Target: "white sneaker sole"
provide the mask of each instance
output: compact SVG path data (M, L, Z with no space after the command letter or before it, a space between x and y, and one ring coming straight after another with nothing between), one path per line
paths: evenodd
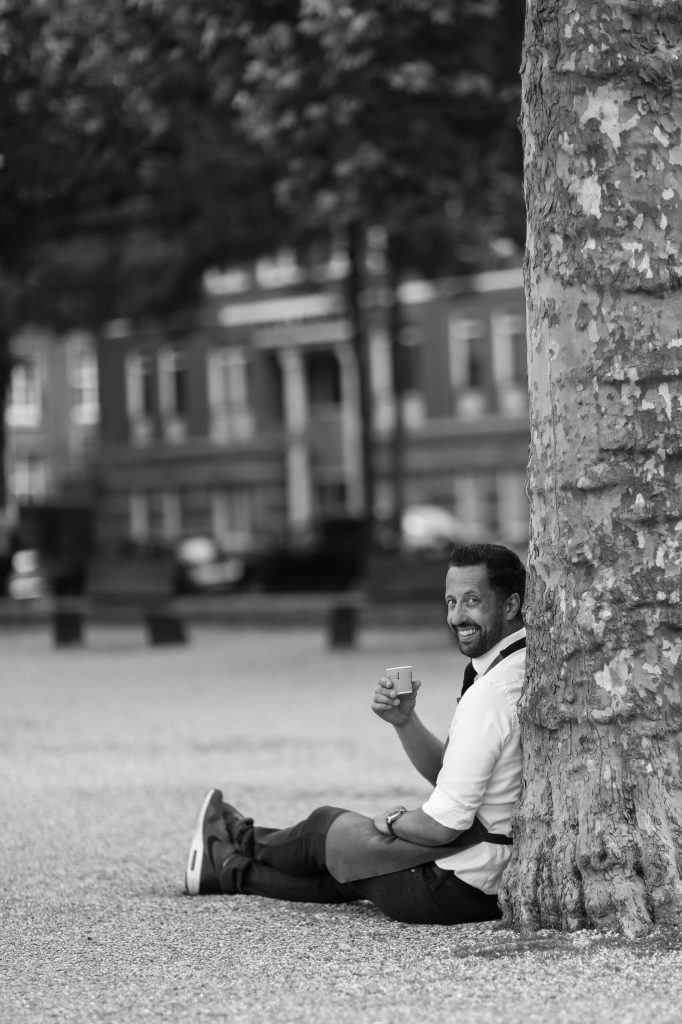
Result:
M212 798L217 790L211 788L206 794L197 818L194 834L192 838L185 877L185 886L187 894L192 896L200 894L202 865L205 854L203 832L205 816Z

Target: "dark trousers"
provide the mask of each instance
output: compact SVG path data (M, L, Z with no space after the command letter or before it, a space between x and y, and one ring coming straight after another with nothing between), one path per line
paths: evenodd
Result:
M239 852L227 860L219 873L222 893L256 895L295 902L336 903L369 900L390 918L404 922L428 924L454 924L499 919L501 915L494 895L490 896L458 879L452 872L442 870L432 863L376 877L345 883L338 883L327 870L325 859L325 840L330 824L344 809L326 806L315 809L306 819L291 827L282 829L251 827L243 833L238 846Z

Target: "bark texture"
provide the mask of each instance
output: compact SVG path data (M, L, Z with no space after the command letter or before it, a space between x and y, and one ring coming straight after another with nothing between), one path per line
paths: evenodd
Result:
M521 704L524 753L524 792L515 825L515 853L501 893L506 922L523 929L600 927L638 936L655 926L682 925L682 798L680 757L682 732L682 10L677 0L643 0L639 3L610 0L529 0L523 68L523 120L528 218L526 266L531 424L529 479L531 518L528 678Z

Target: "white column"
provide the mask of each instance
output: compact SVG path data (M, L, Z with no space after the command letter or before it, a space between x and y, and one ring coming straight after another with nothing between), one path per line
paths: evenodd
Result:
M360 514L364 506L364 496L360 426L360 404L358 370L355 356L351 349L344 345L337 345L334 350L340 366L342 433L344 476L347 488L347 511L352 514Z
M306 433L309 421L308 399L302 351L291 347L278 353L283 375L283 393L286 439L286 480L288 517L289 525L293 527L305 526L311 521L313 508L310 457Z

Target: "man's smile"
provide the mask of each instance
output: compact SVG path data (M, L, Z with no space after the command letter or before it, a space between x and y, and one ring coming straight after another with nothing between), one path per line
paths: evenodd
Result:
M479 628L471 626L466 626L464 627L457 627L457 633L460 638L464 640L469 639L479 632Z

